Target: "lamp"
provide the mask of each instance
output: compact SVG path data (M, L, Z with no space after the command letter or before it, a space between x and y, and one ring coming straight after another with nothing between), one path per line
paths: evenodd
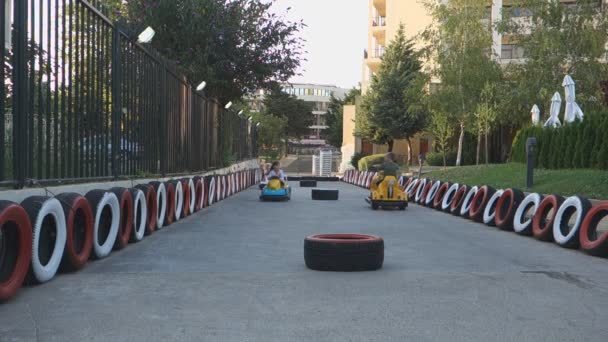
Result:
M150 27L148 26L144 31L139 34L138 39L138 43L150 43L155 35L155 31Z
M206 86L206 81L202 81L197 87L196 90L198 91L202 91Z
M231 101L229 102L225 105L225 109L229 109L232 105L232 102Z

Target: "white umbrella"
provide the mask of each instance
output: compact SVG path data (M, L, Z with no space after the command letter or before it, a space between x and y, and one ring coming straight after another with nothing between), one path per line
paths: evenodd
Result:
M550 115L549 119L545 122L544 127L551 127L556 128L561 126L561 123L559 119L559 114L561 107L561 97L557 91L552 98L551 103L550 111Z
M531 110L531 112L532 122L534 126L538 125L540 118L540 111L537 105L535 104Z
M568 74L564 78L562 85L564 88L566 100L566 105L564 119L564 123L569 123L573 122L577 119L582 121L584 115L581 109L575 101L575 84L572 78Z

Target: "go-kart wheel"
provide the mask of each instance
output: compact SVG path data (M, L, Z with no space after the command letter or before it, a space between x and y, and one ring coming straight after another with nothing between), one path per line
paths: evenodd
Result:
M400 205L399 208L399 210L404 211L405 211L406 207L406 205Z
M379 205L376 203L372 203L371 206L373 210L377 210L379 209Z

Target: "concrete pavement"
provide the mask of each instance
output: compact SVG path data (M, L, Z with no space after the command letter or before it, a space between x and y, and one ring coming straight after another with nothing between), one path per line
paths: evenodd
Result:
M283 203L261 203L257 197L259 192L252 188L158 232L104 260L92 262L82 271L74 274L62 274L49 283L21 290L15 299L0 306L0 341L587 341L606 341L608 334L608 261L537 241L415 205L404 211L372 211L363 200L367 191L342 183L319 183L320 187L340 188L340 201L310 201L310 188L294 188L292 201ZM380 271L357 273L328 273L306 270L303 260L303 240L306 235L320 232L357 232L379 234L386 242L385 265Z

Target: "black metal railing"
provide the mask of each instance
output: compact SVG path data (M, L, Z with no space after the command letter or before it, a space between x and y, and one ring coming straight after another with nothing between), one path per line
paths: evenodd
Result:
M372 18L372 26L375 27L382 27L386 26L386 17L382 16L377 16Z
M371 58L382 58L384 54L385 50L385 48L383 47L378 47L372 50L371 51Z
M0 59L4 62L0 72L4 85L0 90L0 122L4 123L0 136L3 145L0 151L0 184L23 187L33 180L44 183L190 173L217 168L255 155L256 127L246 118L226 109L216 101L196 92L191 83L167 60L150 48L135 41L134 37L108 19L104 11L94 6L95 1L75 0L41 0L37 1L13 1L13 24L8 33L4 26L5 6L0 6L0 15L3 19L0 34L3 39L10 34L9 44L0 49Z

